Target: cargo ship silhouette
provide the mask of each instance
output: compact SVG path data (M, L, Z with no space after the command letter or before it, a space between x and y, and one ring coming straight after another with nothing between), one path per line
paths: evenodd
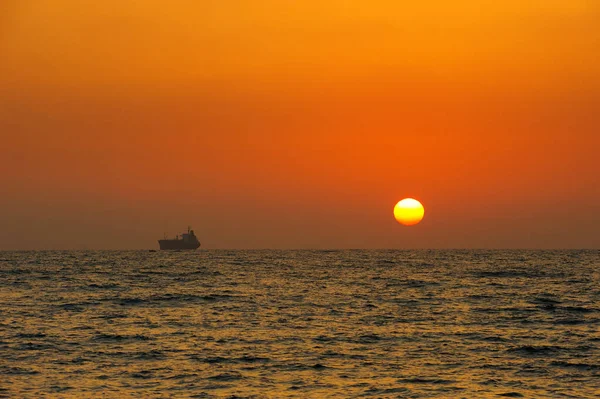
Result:
M194 250L200 247L200 243L193 230L188 227L188 232L181 235L181 239L178 234L174 239L169 239L165 237L164 239L158 241L161 250Z

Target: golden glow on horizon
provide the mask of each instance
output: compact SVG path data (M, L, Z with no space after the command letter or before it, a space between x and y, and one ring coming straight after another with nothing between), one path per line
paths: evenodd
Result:
M407 226L411 226L419 223L423 219L424 213L424 208L422 204L418 201L411 198L407 198L400 201L395 205L394 210L394 216L397 221L402 224Z

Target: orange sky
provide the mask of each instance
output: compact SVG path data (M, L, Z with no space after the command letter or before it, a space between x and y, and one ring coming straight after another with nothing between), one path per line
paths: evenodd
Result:
M111 0L90 3L77 0L11 0L0 2L0 187L0 249L71 248L154 248L165 231L174 234L192 224L206 248L600 248L600 60L600 3L591 0L497 1L427 1L416 4L393 1L280 1L203 1ZM405 197L419 198L427 208L424 221L416 227L402 227L393 219L393 204Z

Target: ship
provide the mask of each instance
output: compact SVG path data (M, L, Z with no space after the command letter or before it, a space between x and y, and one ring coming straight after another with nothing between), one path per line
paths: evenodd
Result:
M164 239L158 240L159 245L161 250L194 250L200 247L200 243L193 230L188 227L187 233L181 234L181 238L178 234L174 239L169 239L165 237Z

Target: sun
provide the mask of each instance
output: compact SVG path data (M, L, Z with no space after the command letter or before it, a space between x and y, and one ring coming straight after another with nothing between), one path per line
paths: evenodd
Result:
M424 213L424 208L422 204L418 201L414 199L410 198L405 198L397 203L394 208L394 216L397 221L401 224L408 226L416 225L423 219Z

